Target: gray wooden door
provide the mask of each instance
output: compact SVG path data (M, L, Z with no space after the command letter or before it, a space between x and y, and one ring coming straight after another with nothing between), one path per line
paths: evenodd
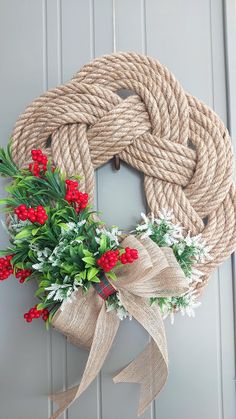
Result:
M137 51L157 58L171 70L187 90L214 108L227 124L227 108L232 131L236 137L236 128L233 116L235 112L235 83L233 75L236 69L233 45L234 27L236 23L235 0L169 0L0 0L0 136L1 146L6 144L15 120L29 102L44 91L66 81L84 64L96 56L115 51ZM233 312L233 273L230 259L214 275L203 297L195 319L177 318L174 327L166 320L170 362L170 374L168 383L161 394L144 415L144 419L235 419L234 317ZM33 302L33 286L20 286L16 280L12 279L0 284L0 419L46 419L53 409L47 398L47 394L74 384L80 380L86 361L87 353L67 343L64 337L53 331L46 332L40 321L30 326L24 323L22 315ZM134 385L112 383L112 376L142 350L149 337L136 322L127 320L122 322L114 344L102 371L96 380L74 405L64 415L64 419L133 419L137 417L138 387ZM124 227L133 226L139 218L140 211L145 209L145 202L142 190L142 176L124 165L115 173L108 163L97 172L97 206L106 221ZM7 237L1 229L1 249L7 244Z

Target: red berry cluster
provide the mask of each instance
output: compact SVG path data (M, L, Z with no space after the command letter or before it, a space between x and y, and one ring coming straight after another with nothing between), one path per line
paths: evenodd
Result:
M128 247L124 248L125 252L120 255L120 251L118 250L110 250L104 253L97 261L98 266L99 266L106 272L111 271L117 264L119 260L122 264L133 263L137 258L138 260L138 253L137 249L132 249Z
M28 323L32 322L32 320L36 318L40 318L42 315L42 318L45 322L48 319L49 315L49 311L47 309L39 310L37 309L37 305L34 306L36 307L32 307L28 312L24 314L24 318Z
M0 281L2 281L6 279L12 274L13 274L13 268L11 264L12 255L11 255L4 257L0 258Z
M112 270L116 265L119 259L119 250L110 250L106 252L97 260L98 267L99 266L106 272L108 272Z
M28 269L19 269L16 273L15 275L18 280L19 278L19 282L21 283L24 283L27 277L31 275L32 272Z
M70 179L66 180L66 191L65 200L66 200L71 204L73 203L77 212L79 212L84 209L85 209L88 203L88 194L86 193L82 193L82 192L78 190L78 183L77 181L69 180Z
M38 206L35 208L29 208L24 204L20 204L14 211L16 215L17 215L20 220L24 221L28 219L29 220L33 223L37 222L38 223L42 225L45 223L48 218L48 217L45 210L43 206Z
M125 253L121 254L120 258L119 259L122 264L132 263L136 260L138 259L138 251L137 249L133 249L128 247L125 248Z
M34 176L39 177L42 170L44 173L47 169L47 165L48 161L47 156L42 153L42 150L38 149L36 149L31 151L32 158L34 162L29 164L29 169Z

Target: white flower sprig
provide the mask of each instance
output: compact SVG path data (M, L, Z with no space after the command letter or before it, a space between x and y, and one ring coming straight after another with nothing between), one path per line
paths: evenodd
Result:
M171 246L178 241L183 238L182 231L182 227L178 224L174 224L170 221L173 219L173 211L162 210L159 214L159 218L155 218L153 214L150 215L150 217L146 216L143 212L141 215L143 222L136 227L136 232L141 233L141 237L143 238L152 236L155 232L156 228L160 228L161 226L165 226L165 231L162 237L165 242L166 246Z
M194 317L194 309L198 307L201 303L196 300L197 296L194 288L194 284L202 281L203 274L195 265L212 259L210 255L210 248L200 234L192 237L189 231L186 236L184 234L182 226L173 222L173 211L163 209L158 213L158 217L154 217L154 215L147 216L141 213L142 223L136 227L136 234L143 238L149 237L161 247L166 246L171 247L189 282L189 289L187 293L180 297L158 298L152 298L151 303L157 302L159 305L164 318L170 316L172 324L174 320L174 314L180 311L182 315L186 314L190 317Z
M106 236L109 240L111 248L119 245L119 240L122 233L118 228L117 226L113 226L109 229L108 229L104 227L97 229L96 230L97 237L96 235L95 239L98 244L100 244L101 236L102 235Z

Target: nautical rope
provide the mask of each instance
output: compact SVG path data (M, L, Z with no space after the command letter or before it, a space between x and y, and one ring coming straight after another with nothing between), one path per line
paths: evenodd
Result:
M202 283L195 286L200 290L206 283L213 269L229 256L236 246L236 211L235 188L233 181L233 156L231 142L228 131L221 120L211 109L194 97L186 93L172 74L156 60L134 53L119 53L101 57L84 66L68 83L50 90L31 103L17 121L13 134L13 157L20 166L30 157L31 148L42 148L58 167L69 175L77 173L82 174L81 189L89 192L92 202L94 193L94 170L104 164L117 155L129 165L144 173L144 186L149 209L155 214L162 208L173 209L175 220L181 223L187 232L194 234L201 233L211 248L212 260L197 267L205 274ZM120 89L127 89L133 93L123 100L119 94Z

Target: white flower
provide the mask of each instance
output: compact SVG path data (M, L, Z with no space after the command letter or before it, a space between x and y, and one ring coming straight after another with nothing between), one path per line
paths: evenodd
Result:
M182 227L178 224L174 224L170 221L173 217L173 211L164 210L164 209L159 212L159 218L155 218L152 213L149 217L142 213L141 212L141 216L144 221L136 227L136 232L141 233L141 238L145 238L150 236L155 233L155 229L165 225L166 232L163 238L165 241L167 246L171 246L179 241L182 237Z
M33 269L40 272L43 272L43 269L44 263L42 262L38 263L37 263L33 265L32 266Z
M76 224L77 228L79 228L85 224L86 224L86 220L82 220Z
M194 236L190 236L190 232L189 231L187 235L183 240L187 246L192 246L195 250L195 254L196 262L204 263L207 260L212 260L212 258L210 254L211 247L210 246L206 246L206 241L203 239L201 234Z
M64 283L62 284L57 284L55 283L50 285L49 287L45 288L45 290L49 291L48 295L47 296L47 300L53 299L55 301L63 302L67 301L67 302L71 300L72 293L78 289L77 287L81 285L79 281L77 283L71 284ZM67 275L64 279L64 282L68 281L69 277Z
M163 209L162 209L159 211L158 212L160 220L163 220L168 222L172 220L173 218L173 210Z
M74 230L76 226L76 223L74 222L68 222L67 224L66 222L67 229L65 230L69 231Z
M77 243L78 244L83 243L83 240L82 239L78 237L78 238L75 239L71 241L71 245Z
M61 234L63 241L66 236L70 237L71 235L71 233L78 234L81 226L83 226L86 222L86 220L83 220L76 223L74 222L69 222L61 225Z
M151 220L143 213L141 213L141 217L143 220L143 222L142 223L137 225L136 230L138 232L142 232L141 237L141 238L145 238L151 236L153 233L153 229L152 227L153 223L151 218Z
M145 232L141 234L141 238L144 239L151 236L153 233L152 229L150 228L148 228Z
M144 223L144 224L149 225L150 221L151 220L147 217L149 216L146 216L142 211L141 213L141 218L143 219Z
M21 231L22 229L23 228L27 226L33 224L28 220L24 220L24 221L19 219L15 214L10 214L10 231L13 231L13 233L17 233ZM7 228L3 222L2 220L2 223L3 227L7 229ZM8 230L7 231L8 233Z
M136 230L137 231L141 231L141 232L149 229L149 224L146 224L145 223L137 225Z
M113 298L110 302L109 299L106 302L106 311L109 312L115 310L116 310L117 316L118 316L120 320L126 319L128 316L129 320L132 320L132 316L128 313L122 304L122 303L120 300L120 298L119 293L116 293L115 298L116 296L115 301Z
M95 240L99 245L100 243L100 235L102 234L106 236L110 241L111 245L119 245L119 238L121 234L121 231L116 226L112 226L110 230L105 228L105 227L98 229L96 229L97 237L96 235Z
M45 248L41 250L37 250L36 252L37 258L38 260L43 262L44 261L49 258L48 257L52 252L49 248Z

